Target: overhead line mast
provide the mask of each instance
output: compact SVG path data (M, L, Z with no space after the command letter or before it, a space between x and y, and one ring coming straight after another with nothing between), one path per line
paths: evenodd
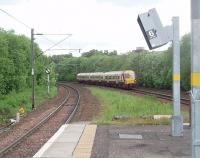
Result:
M192 37L191 48L191 84L192 88L191 93L192 116L192 158L199 158L200 156L200 62L199 64L200 58L200 0L191 0L191 33Z
M0 8L0 12L1 11L8 16L24 26L30 30L31 30L31 67L32 83L32 109L36 108L35 107L35 56L34 39L34 35L60 35L58 36L62 35L66 35L69 37L67 37L56 43L55 43L50 47L46 50L44 52L51 50L51 49L59 44L71 36L73 34L46 34L38 33L34 33L34 29L29 26L22 21L17 18L6 11ZM53 42L48 39L48 41L52 42L53 43ZM41 55L40 53L39 57ZM46 37L45 39L47 39Z

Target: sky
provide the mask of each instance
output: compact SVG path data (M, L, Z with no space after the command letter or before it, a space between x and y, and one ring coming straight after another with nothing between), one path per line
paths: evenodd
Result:
M120 53L124 53L136 49L136 47L143 47L148 48L137 21L137 15L146 12L150 9L155 8L157 11L164 26L173 24L171 21L173 16L179 16L180 20L180 36L190 32L190 0L112 0L0 0L0 8L12 15L28 26L27 27L16 21L1 11L0 12L0 26L6 30L15 30L16 34L23 34L30 38L30 28L34 28L35 32L46 34L73 34L59 45L54 48L57 49L81 49L81 53L94 49L111 51L116 50ZM74 56L80 56L79 51L62 50L64 51L45 51L54 44L67 37L66 35L48 35L38 36L35 36L35 42L39 44L40 48L48 55L73 53ZM158 49L166 49L166 46Z

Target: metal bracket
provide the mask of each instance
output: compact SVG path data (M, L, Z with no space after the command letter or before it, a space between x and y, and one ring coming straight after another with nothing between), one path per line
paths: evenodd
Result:
M192 102L200 102L200 99L196 99L196 96L192 93L194 92L190 91L191 95Z
M164 29L167 35L168 36L166 36L168 41L173 41L173 26L171 25L167 26L165 26Z
M196 146L200 146L200 140L196 140L198 141L195 141L193 145Z

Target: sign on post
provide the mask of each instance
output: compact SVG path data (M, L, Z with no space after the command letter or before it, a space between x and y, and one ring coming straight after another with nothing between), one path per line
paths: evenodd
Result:
M160 47L168 43L171 39L171 38L168 34L165 27L163 27L157 12L155 8L152 9L145 13L139 14L137 20L141 29L148 46L150 50Z
M50 93L50 76L49 78L50 74L50 70L51 69L47 68L46 67L45 72L47 75L47 79L48 91L47 92L49 96Z
M162 46L166 44L171 41L173 41L173 93L173 114L172 119L171 130L172 136L182 136L183 134L183 119L181 115L180 108L180 52L179 31L179 18L177 17L173 17L173 24L170 26L163 27L157 12L156 9L152 9L147 12L138 15L138 16L137 20L139 24L146 41L149 48L150 49L154 49Z
M45 71L46 74L50 74L50 69L46 68Z

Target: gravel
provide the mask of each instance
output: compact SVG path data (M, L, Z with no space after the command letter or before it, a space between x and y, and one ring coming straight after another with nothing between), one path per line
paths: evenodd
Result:
M73 120L73 122L82 121L90 121L95 117L97 116L99 111L100 111L100 104L96 98L97 97L92 96L91 92L90 91L87 87L87 85L78 84L74 84L72 85L79 89L81 96L80 105L78 110Z
M58 95L51 100L49 100L35 110L31 112L17 124L11 128L12 129L5 133L0 136L1 141L0 144L0 149L2 149L7 146L11 143L17 138L24 134L24 133L30 129L37 123L40 121L51 112L54 111L59 104L61 102L64 100L68 92L63 87L59 86L58 89ZM32 157L33 153L45 142L46 142L51 134L56 131L56 128L52 128L56 126L49 123L49 125L51 125L52 130L45 133L37 131L35 136L34 134L29 138L28 138L24 141L18 145L11 152L7 153L4 157L21 157L19 158L26 157ZM61 110L66 113L69 112L69 107L65 106L65 110ZM41 128L41 131L47 131L48 128L45 126ZM55 124L60 120L56 121L52 121L54 125Z
M58 87L58 95L52 99L47 101L35 110L31 112L26 116L20 120L20 122L11 127L11 129L7 132L4 133L0 135L0 149L2 149L12 142L18 137L19 137L25 133L26 131L30 129L43 118L56 108L56 106L59 101L59 100L63 100L65 95L66 95L66 90L62 87Z
M13 149L8 154L3 157L7 158L25 158L32 157L42 146L58 129L64 122L66 118L70 113L73 109L76 93L71 90L71 94L68 101L59 112L44 125L38 130L31 135ZM10 131L0 136L1 141L0 144L0 149L6 146L29 129L40 120L45 116L55 109L57 105L63 101L66 95L66 91L63 87L59 86L58 91L58 96L57 96L51 100L46 102L35 110L30 113L24 118L21 121L21 122L12 127ZM89 90L85 86L78 84L70 84L74 87L80 91L81 98L79 107L77 112L73 120L74 121L91 121L94 116L96 116L100 108L100 105L95 97L92 96Z

